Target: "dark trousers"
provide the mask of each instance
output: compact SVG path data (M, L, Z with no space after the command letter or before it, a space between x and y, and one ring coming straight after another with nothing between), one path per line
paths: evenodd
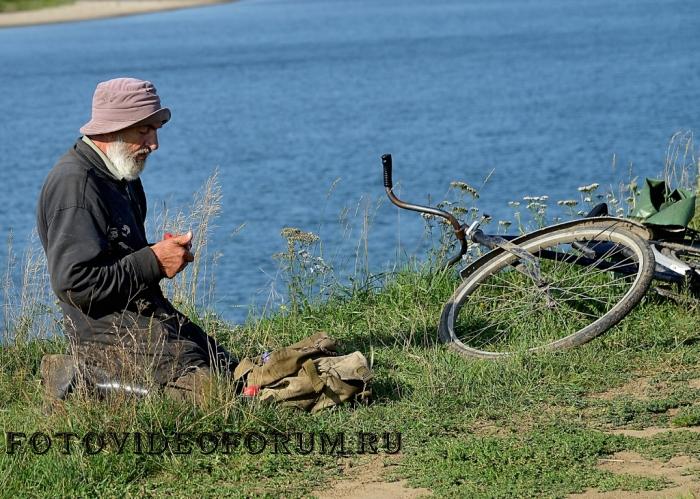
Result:
M85 366L96 368L114 377L115 381L164 386L196 369L212 372L232 373L238 362L219 344L185 316L171 307L173 310L160 310L155 313L148 314L125 311L119 314L112 314L96 321L92 320L93 333L74 340L74 353Z

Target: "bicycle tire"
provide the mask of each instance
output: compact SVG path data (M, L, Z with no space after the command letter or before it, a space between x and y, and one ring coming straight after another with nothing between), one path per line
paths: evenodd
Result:
M626 226L623 220L600 221L592 219L545 228L513 240L519 247L536 256L546 283L537 288L532 278L514 268L519 261L515 255L501 248L490 251L465 269L462 274L464 278L443 309L438 330L440 339L463 356L494 359L518 352L563 349L586 343L618 323L641 301L651 282L655 266L653 253L647 241ZM572 243L588 246L590 252L601 250L602 254L593 259L572 247ZM548 328L555 328L556 333L542 331Z

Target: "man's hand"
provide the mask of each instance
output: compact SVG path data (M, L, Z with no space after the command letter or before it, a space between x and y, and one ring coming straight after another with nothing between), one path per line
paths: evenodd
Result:
M194 260L194 257L190 251L191 247L192 232L190 230L187 234L168 237L152 245L151 247L158 261L160 267L167 277L171 278L184 269L188 263Z

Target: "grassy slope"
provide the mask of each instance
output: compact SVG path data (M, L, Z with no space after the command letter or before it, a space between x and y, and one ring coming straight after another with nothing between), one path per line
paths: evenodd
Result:
M16 11L37 9L59 5L63 4L74 3L75 0L0 0L0 12L12 12Z
M440 308L455 284L450 278L408 272L390 277L381 292L355 293L351 299L311 307L302 313L286 315L232 329L218 324L217 334L239 356L258 351L263 346L282 345L321 328L340 338L347 350L373 351L376 375L374 404L366 407L343 407L316 415L276 410L224 396L207 408L195 409L153 400L140 405L74 401L63 415L41 416L37 366L43 352L63 349L62 343L39 342L6 348L1 352L0 419L5 431L165 431L243 431L280 429L284 431L392 431L404 432L399 466L387 467L388 475L408 478L411 485L431 488L438 496L466 496L561 495L590 488L638 490L664 487L664 480L611 474L596 467L598 459L625 448L661 458L700 452L700 441L687 432L666 433L645 439L608 434L610 428L658 426L699 423L698 390L690 387L687 380L700 377L700 315L697 310L651 296L619 326L588 345L569 352L495 362L465 360L434 343ZM318 487L319 480L342 476L343 461L363 461L363 456L288 455L235 453L231 455L154 456L110 453L65 456L53 450L42 457L26 453L8 456L0 446L0 489L6 494L76 495L166 493L182 498L197 493L259 494L300 496ZM593 395L643 376L649 381L649 392L638 398L623 396L602 399ZM384 454L380 459L397 464Z

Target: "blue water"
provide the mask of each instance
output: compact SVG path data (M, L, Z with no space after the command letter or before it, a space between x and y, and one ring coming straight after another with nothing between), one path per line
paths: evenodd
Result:
M280 287L274 281L278 264L271 255L286 248L279 231L289 225L321 234L324 255L340 274L354 273L365 213L370 219L366 248L372 270L380 271L401 257L423 254L427 245L420 216L398 212L384 200L379 156L392 151L403 197L419 202L442 199L452 179L480 186L492 169L478 205L498 218L513 218L507 202L528 195L548 194L552 200L577 197L576 187L589 183L614 184L628 179L630 166L639 177L655 175L662 169L669 137L678 130L697 130L700 121L699 2L634 0L476 0L466 1L368 0L364 1L246 0L217 6L106 20L0 30L0 168L5 189L0 209L0 238L14 230L14 251L21 252L33 227L35 202L46 172L78 136L78 128L89 118L91 94L98 81L126 75L152 80L174 117L160 134L161 145L142 176L153 214L165 203L171 211L189 203L193 194L218 167L224 202L209 249L219 254L212 306L227 319L242 321L251 305L262 306ZM6 247L0 244L0 263L5 267Z

